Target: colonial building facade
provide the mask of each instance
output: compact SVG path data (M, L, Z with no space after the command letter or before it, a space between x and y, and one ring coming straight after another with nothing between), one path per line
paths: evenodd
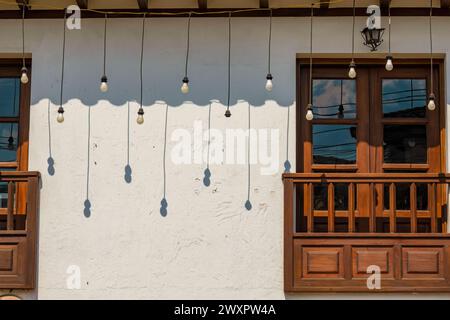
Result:
M447 218L448 189L447 78L450 71L446 57L450 49L450 3L446 1L313 1L281 0L259 1L139 1L2 0L0 6L0 293L31 299L267 299L428 297L450 298L450 240Z

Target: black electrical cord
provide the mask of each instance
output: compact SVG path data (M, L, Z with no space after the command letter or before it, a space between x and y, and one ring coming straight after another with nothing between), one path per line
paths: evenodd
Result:
M62 115L64 112L63 103L63 99L64 79L65 59L66 38L66 29L67 11L64 11L63 28L63 34L62 55L61 73L60 90L60 105L58 111L58 113Z
M232 12L229 12L228 27L228 76L227 95L227 108L225 114L226 117L231 117L230 106L230 96L231 76L231 18Z

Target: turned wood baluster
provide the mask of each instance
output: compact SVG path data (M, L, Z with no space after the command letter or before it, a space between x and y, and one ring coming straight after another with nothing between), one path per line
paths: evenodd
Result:
M437 214L436 209L437 205L436 192L436 183L432 183L429 185L430 191L430 197L428 201L430 213L431 215L431 232L436 234L437 230Z
M308 183L307 187L308 197L309 200L307 204L307 232L309 233L313 232L314 224L314 200L313 202L314 196L314 187L312 183Z
M370 213L369 220L369 232L371 233L375 233L376 231L376 190L375 185L374 183L370 183L369 190L370 188L370 200L371 198L370 210L369 215Z
M389 200L390 214L389 218L390 226L390 233L395 233L396 231L396 187L395 183L391 183L389 187Z
M332 234L335 230L335 216L334 218L335 213L334 206L334 184L329 182L328 187L328 232Z
M7 230L14 230L14 198L15 186L14 182L10 181L8 183L8 190L7 209Z
M348 231L349 233L353 233L355 229L355 207L354 209L355 203L355 185L354 183L350 183L348 189L348 208L349 212L348 221Z
M417 205L416 207L417 201L417 194L416 185L415 183L411 183L410 190L410 215L411 233L417 233Z

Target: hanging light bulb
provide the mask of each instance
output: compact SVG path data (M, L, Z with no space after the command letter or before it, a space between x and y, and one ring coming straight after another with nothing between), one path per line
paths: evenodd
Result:
M356 71L356 65L354 61L352 60L349 67L350 67L349 72L348 74L349 78L353 79L356 78L357 74Z
M22 84L26 84L30 81L29 80L27 73L27 68L25 67L24 66L21 70L21 77L20 79Z
M385 69L388 71L392 71L394 67L393 62L393 57L391 56L387 56L386 58L386 62Z
M183 82L182 86L181 87L181 92L184 94L188 94L189 92L189 84L188 86L189 81L188 77L184 77L182 82Z
M63 123L64 121L64 110L62 106L60 106L58 110L57 122L59 123Z
M432 111L435 110L436 106L435 101L435 97L434 93L431 93L429 96L429 101L427 106L428 110Z
M30 81L29 80L27 73L28 71L26 67L25 66L25 25L24 27L25 19L25 9L26 9L25 5L26 5L24 1L22 4L22 60L23 66L21 70L21 76L20 80L22 84L26 84Z
M306 116L306 120L311 121L312 121L314 117L313 112L312 104L308 104L307 109Z
M139 124L140 125L144 123L144 111L142 107L141 108L140 107L138 111L137 124Z
M107 78L104 74L104 76L102 76L101 80L100 91L104 93L108 91L108 82L107 84L108 80Z
M273 81L272 83L273 78L271 74L269 72L266 77L267 81L265 87L266 90L270 92L271 90L272 92L273 86Z

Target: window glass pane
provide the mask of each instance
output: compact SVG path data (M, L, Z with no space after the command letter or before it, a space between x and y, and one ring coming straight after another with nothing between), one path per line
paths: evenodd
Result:
M356 163L356 126L352 125L313 125L313 162L316 164L352 164Z
M18 127L17 123L0 123L0 162L9 162L16 161L17 157L18 135Z
M416 125L384 125L384 140L383 144L384 148L384 163L427 163L427 149L426 126Z
M313 79L313 110L315 118L334 119L341 119L356 118L356 84L355 80L341 79Z
M0 78L0 117L16 117L19 115L20 91L20 80L17 78Z
M403 117L407 118L414 117L425 117L425 109L427 102L426 79L382 79L382 100L384 117L392 118L399 117Z

